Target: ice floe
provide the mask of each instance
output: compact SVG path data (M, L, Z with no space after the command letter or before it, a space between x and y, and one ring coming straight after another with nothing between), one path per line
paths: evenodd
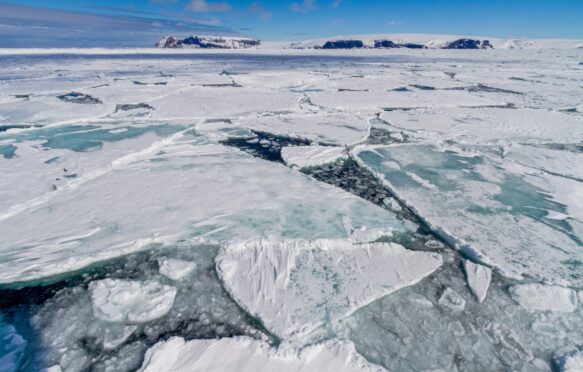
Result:
M148 349L140 372L151 372L163 370L182 372L201 370L208 371L232 371L251 372L292 371L297 372L320 371L340 372L357 371L384 371L384 368L370 363L356 353L352 344L340 341L329 341L307 347L300 351L284 348L276 349L263 342L244 337L228 338L217 340L196 340L186 341L178 336L165 341L161 342Z
M349 156L345 153L345 149L341 147L325 146L295 146L293 147L284 147L282 150L282 157L285 163L290 166L295 166L300 168L313 167L337 161L341 159L345 159Z
M160 273L170 279L175 280L179 280L188 275L196 268L196 263L177 259L169 258L163 258L158 260Z
M381 297L417 282L437 269L442 263L441 257L434 253L410 251L394 243L353 244L345 240L256 240L227 245L224 250L217 258L217 269L227 289L238 303L249 312L257 316L267 328L279 336L287 339L291 337L301 338L325 323L336 320Z
M107 279L91 283L90 287L93 310L96 317L105 321L112 322L123 322L138 323L147 322L161 317L167 314L172 306L176 295L176 288L153 281L140 282L134 281Z
M539 284L523 284L510 287L509 290L514 300L523 307L530 310L541 311L568 312L574 312L577 306L577 293L572 289L554 286Z
M474 263L469 260L464 260L464 270L466 275L467 281L471 291L480 303L486 298L487 293L491 280L492 272L490 268L479 264Z

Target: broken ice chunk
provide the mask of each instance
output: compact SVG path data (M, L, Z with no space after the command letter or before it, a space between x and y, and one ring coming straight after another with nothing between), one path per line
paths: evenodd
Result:
M127 326L113 325L105 329L103 345L104 349L109 350L115 349L122 344L134 333L137 328L135 325Z
M196 263L177 259L169 258L158 258L159 270L160 274L165 276L172 280L176 281L181 279L190 274L196 267Z
M18 370L21 360L22 359L28 342L19 334L14 326L3 322L2 316L0 313L0 371L7 371Z
M466 275L467 281L471 291L476 297L480 303L485 299L491 280L491 269L488 267L482 265L476 264L468 260L464 260L464 268Z
M533 310L561 312L573 312L577 306L577 295L575 291L571 289L557 286L537 284L524 284L522 285L516 285L509 288L510 293L514 301L526 309Z
M343 147L329 146L290 146L282 148L281 155L285 163L289 166L296 166L300 168L313 167L337 161L341 159L346 159L347 157Z
M136 323L147 322L161 317L169 312L173 304L176 293L176 288L158 283L158 282L151 280L144 282L126 280L110 279L106 279L90 283L91 297L94 315L98 318L110 322L122 322L126 321Z
M101 100L98 99L89 95L77 92L73 92L58 96L57 98L64 102L80 104L102 104Z
M353 344L346 341L333 340L309 346L299 351L286 347L273 348L264 342L245 337L225 338L217 340L195 340L187 341L179 337L173 337L166 341L159 342L147 351L140 372L149 372L171 370L177 372L202 371L229 371L250 372L293 371L297 372L322 371L346 372L351 371L385 371L382 367L369 363L356 352Z
M392 243L354 244L347 240L322 240L310 241L298 240L258 240L229 244L216 258L218 272L226 288L237 302L250 313L258 317L269 330L282 337L304 336L323 324L343 317L381 297L418 282L438 268L442 262L441 256L435 253L410 251L399 245Z
M463 311L465 308L466 301L456 292L452 289L448 287L443 292L438 302L442 305L452 310L457 311Z

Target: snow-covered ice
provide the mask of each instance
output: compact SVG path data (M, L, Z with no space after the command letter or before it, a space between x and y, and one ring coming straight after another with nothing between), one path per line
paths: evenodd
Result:
M110 322L125 322L136 323L147 322L161 317L168 313L173 304L176 293L176 288L151 281L143 282L105 279L103 280L91 283L90 287L92 304L94 313L97 318Z
M577 307L577 293L572 289L554 286L539 284L522 284L510 287L509 290L514 300L526 309L540 311L573 312Z
M345 149L341 147L323 146L290 146L282 148L282 157L285 163L290 166L295 166L299 168L313 167L337 161L341 159L345 159L349 156L345 153Z
M318 240L314 241L298 240L259 240L230 244L217 258L217 269L222 280L234 299L252 314L256 315L268 329L284 339L300 338L327 322L336 320L381 297L417 282L438 268L442 261L439 255L432 253L410 251L399 245L387 243L354 244L346 240Z
M219 340L198 340L186 341L181 338L175 337L166 341L158 343L147 351L144 363L139 371L146 372L153 372L163 370L170 370L178 372L199 371L232 371L251 372L292 371L297 372L320 371L340 372L357 371L382 372L385 368L369 363L356 353L352 344L339 341L329 341L309 346L298 352L291 349L275 349L263 342L244 337L226 338Z
M471 292L475 295L479 302L483 302L486 297L488 289L490 285L491 280L492 272L490 268L479 264L474 263L468 260L464 260L464 269L466 276Z
M490 39L494 50L391 49L329 50L309 49L326 41L308 41L283 50L268 42L259 49L237 51L155 50L1 50L0 55L0 362L2 370L123 371L162 369L253 370L485 370L544 371L577 367L583 342L583 241L583 159L582 52L574 41ZM379 37L440 47L455 39L446 35L372 35L360 38L368 45Z

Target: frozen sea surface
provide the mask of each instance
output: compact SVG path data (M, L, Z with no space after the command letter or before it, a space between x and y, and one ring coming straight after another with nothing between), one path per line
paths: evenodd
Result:
M580 369L583 346L583 123L581 50L397 50L377 52L260 51L249 53L0 55L0 302L0 370L124 371L143 370L360 370L371 371L502 370L535 371Z

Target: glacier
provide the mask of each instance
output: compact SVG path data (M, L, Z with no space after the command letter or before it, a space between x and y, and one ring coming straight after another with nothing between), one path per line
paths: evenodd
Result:
M183 50L0 50L0 316L0 371L103 371L198 370L481 370L551 371L580 369L583 340L583 161L582 50L539 40L537 49L520 49L521 42L493 40L496 50L437 50L445 39L437 36L418 39L436 49L383 49L333 50L313 49L311 41L292 49L249 49L233 51Z

